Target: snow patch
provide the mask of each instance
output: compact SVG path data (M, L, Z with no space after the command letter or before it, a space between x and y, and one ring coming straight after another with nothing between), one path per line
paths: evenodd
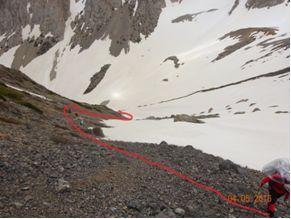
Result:
M16 51L19 47L20 46L16 46L12 48L0 56L0 64L1 64L9 68L10 67L11 67L14 57L14 55Z
M4 39L6 38L5 35L6 34L4 34L0 36L0 42Z
M52 101L49 99L44 96L31 92L24 89L21 89L8 84L5 84L6 86L19 91L24 92L28 94L45 100Z
M75 17L83 10L84 10L85 6L86 0L79 0L77 3L76 0L70 0L70 7L71 17L73 21Z
M139 5L139 1L136 1L134 10L133 15L134 17L136 13Z
M31 4L29 1L26 8L26 10L30 17L31 20L33 15L30 11L31 9Z
M46 34L45 37L45 38L49 37L53 37L53 34L50 32Z
M30 13L30 10L31 6L30 2L28 2L26 10L27 10L27 13Z
M26 25L22 30L22 39L25 40L29 38L36 38L40 36L41 35L40 26L38 23L37 25L33 25L33 29L30 25Z
M14 32L7 36L6 38L7 40L13 36L16 32L14 30Z

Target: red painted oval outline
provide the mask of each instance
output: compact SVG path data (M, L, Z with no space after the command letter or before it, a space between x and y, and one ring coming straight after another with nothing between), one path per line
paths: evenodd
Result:
M97 118L110 119L124 121L131 121L134 117L129 113L121 111L117 111L123 116L120 117L112 115L105 114L99 113L94 113L90 111L83 108L76 104L72 104L64 106L63 111L64 116L71 128L83 137L88 139L96 143L100 146L106 148L110 150L128 157L137 159L141 161L150 166L156 167L169 173L203 190L214 193L216 195L222 200L229 204L239 208L245 210L252 212L265 217L267 217L270 215L268 213L258 209L243 205L235 201L230 200L218 190L212 187L196 181L190 177L173 169L170 167L163 164L159 162L154 162L143 156L137 153L127 151L123 149L109 144L98 139L92 135L86 133L82 130L75 124L73 120L68 114L67 110L71 108L77 110L85 115L89 116L93 118Z

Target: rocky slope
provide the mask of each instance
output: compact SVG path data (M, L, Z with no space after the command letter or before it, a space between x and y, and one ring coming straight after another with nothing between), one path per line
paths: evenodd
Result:
M128 158L98 146L92 142L81 137L70 129L63 116L63 106L73 101L57 95L34 82L20 72L0 66L0 160L0 217L7 217L256 217L260 216L225 203L217 197L157 168L153 168L138 160ZM179 147L174 145L169 145L165 142L158 144L122 142L116 141L107 141L110 143L126 150L144 155L154 161L160 162L192 177L196 180L219 190L224 194L233 197L249 195L252 200L257 194L267 194L266 188L259 190L258 183L263 175L257 171L241 167L231 162L212 155L203 153L194 146ZM104 106L80 105L95 112L118 115L113 111ZM248 203L244 200L237 200L243 204L264 210L264 202ZM87 117L84 124L93 123L95 127L101 127L101 121L94 121ZM280 206L277 216L289 217L285 209Z
M93 143L83 139L71 130L62 115L63 106L75 100L99 105L82 104L85 108L105 113L116 114L112 109L124 109L134 115L136 119L127 124L112 120L104 122L87 118L85 122L93 125L92 133L97 136L105 136L112 140L124 140L111 143L145 155L153 160L162 162L222 191L225 195L254 197L261 174L257 171L239 167L218 157L205 154L210 153L252 168L261 169L264 164L275 158L285 156L290 153L290 62L290 55L289 0L125 0L52 0L48 1L30 0L0 0L0 63L14 71L1 66L0 123L1 157L0 162L0 216L138 216L182 216L191 217L226 216L248 217L257 215L234 208L198 189L156 168L149 167L137 160L132 160L99 148ZM256 203L256 207L262 210L265 203ZM285 212L279 211L277 216L286 216ZM166 140L169 144L158 144ZM29 78L17 71L23 71Z

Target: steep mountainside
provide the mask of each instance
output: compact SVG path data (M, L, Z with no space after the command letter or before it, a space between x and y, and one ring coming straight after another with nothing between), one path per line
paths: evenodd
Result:
M113 109L125 109L133 114L137 120L127 124L111 121L107 124L116 128L104 131L110 139L157 143L162 140L179 145L193 144L203 151L217 155L257 169L261 168L263 164L274 158L284 156L289 153L289 38L289 0L152 0L62 0L40 1L34 0L12 1L0 0L0 63L8 67L21 70L34 80L60 95L76 100L96 104L106 104Z
M72 130L63 116L63 107L72 101L57 95L36 84L21 72L0 66L0 196L0 217L7 217L261 217L262 215L230 205L225 201L212 192L206 191L158 168L150 166L138 159L129 158L113 151L99 146L93 142L85 139ZM198 182L210 186L219 191L231 200L264 212L267 199L263 198L267 194L267 190L263 188L259 190L258 186L259 180L264 176L259 171L243 168L231 162L212 155L205 154L189 145L185 147L180 147L163 142L159 144L137 143L110 141L110 145L116 145L118 149L140 154L155 162L159 162L178 171L182 174L186 174ZM93 112L115 115L119 115L104 106L95 106L78 103ZM83 116L85 123L97 128L104 127L102 121ZM290 217L283 204L279 205L277 216ZM262 201L255 201L256 197L262 197ZM76 125L79 120L80 116L75 119ZM241 195L250 199L240 199ZM77 111L69 114L74 117Z

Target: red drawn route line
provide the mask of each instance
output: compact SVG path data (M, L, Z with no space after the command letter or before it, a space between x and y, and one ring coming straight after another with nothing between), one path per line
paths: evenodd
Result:
M109 144L98 139L92 135L86 133L82 130L75 124L73 120L68 114L67 110L71 108L76 110L80 112L85 115L95 118L111 119L114 120L129 121L133 119L133 116L130 114L122 111L118 111L123 117L117 117L117 116L98 113L94 113L82 108L76 104L65 105L63 110L64 116L67 121L73 130L79 133L83 137L95 142L100 146L128 157L137 159L143 162L152 167L156 167L180 178L203 190L211 192L218 196L222 200L234 206L257 214L265 217L269 217L268 213L261 210L240 204L238 202L230 200L218 190L210 186L201 183L196 181L192 178L175 170L170 167L163 164L159 162L155 162L137 153L127 151L123 149Z

